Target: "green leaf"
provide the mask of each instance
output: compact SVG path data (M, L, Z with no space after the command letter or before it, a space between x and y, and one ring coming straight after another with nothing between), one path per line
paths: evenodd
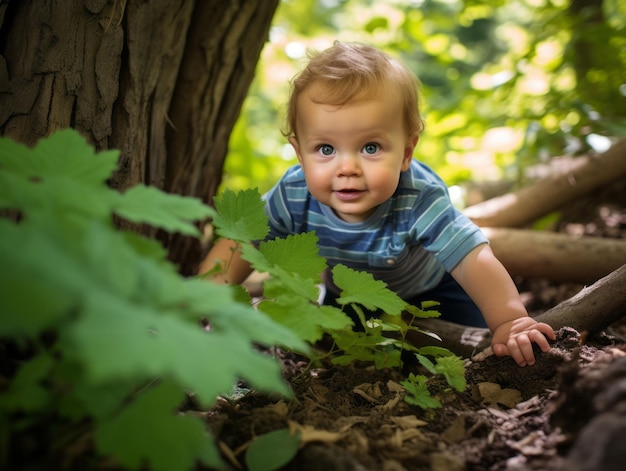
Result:
M38 335L41 331L54 325L69 315L71 307L77 304L77 294L91 286L82 276L71 255L40 228L26 221L19 224L0 219L0 258L2 262L0 273L0 299L2 299L2 314L0 318L0 336L9 337L30 337ZM55 228L50 226L49 230L53 232Z
M404 400L411 405L415 405L424 409L438 408L442 406L439 400L431 396L427 386L428 377L421 375L415 375L411 373L408 379L400 382L401 385L406 389L407 393Z
M284 268L269 261L263 253L251 245L244 245L241 249L243 258L251 263L252 267L260 272L266 272L273 276L264 283L264 295L269 298L277 296L284 292L290 292L304 297L312 302L318 301L319 293L319 289L315 280L308 278L303 278L297 273L289 273Z
M101 453L114 455L123 467L140 470L147 462L149 468L158 471L178 471L194 469L197 461L209 466L223 467L217 449L212 439L208 434L203 423L195 417L179 415L176 410L184 398L184 392L175 384L169 381L165 381L140 395L118 415L99 422L95 434L96 445Z
M0 138L0 166L15 174L28 178L36 177L45 181L51 177L62 177L91 186L104 183L112 174L116 167L119 156L119 150L111 150L97 153L78 132L72 129L59 130L47 138L40 139L35 147L31 149L16 143L6 138Z
M6 411L11 412L19 411L28 413L37 412L47 407L51 400L51 394L48 388L44 387L44 381L48 376L53 364L53 358L46 353L42 353L26 362L12 379L7 390L0 393L0 412Z
M143 223L172 232L178 232L186 235L199 236L200 232L196 226L190 222L214 216L214 211L208 206L203 204L199 199L166 193L154 187L138 185L126 191L119 200L114 209L117 214L131 222L138 223Z
M115 380L105 384L95 384L83 381L82 370L77 368L74 377L66 378L66 385L73 385L58 398L55 408L59 415L75 421L90 419L100 420L105 418L125 407L131 391L138 389L138 385L134 384L132 380L126 381Z
M435 366L436 365L425 356L418 353L415 354L415 355L421 365L425 367L431 374L436 374L437 372Z
M334 283L342 290L342 294L337 300L338 303L344 305L352 303L360 304L370 311L374 311L380 309L387 314L394 315L400 315L407 305L402 299L393 292L389 290L384 282L374 279L369 273L357 271L349 268L343 265L339 264L332 269Z
M451 356L438 357L436 360L436 372L444 375L448 383L455 389L460 392L465 391L467 385L465 377L465 369L463 360L457 356L449 355Z
M264 204L257 189L241 190L236 195L232 190L227 190L213 200L218 214L213 215L213 223L216 228L216 233L222 237L245 243L264 239L269 231L268 219L264 209Z
M355 361L369 361L374 362L377 368L388 367L398 367L401 363L400 350L395 347L395 341L382 335L382 327L376 327L374 328L368 328L366 332L356 332L349 330L330 332L338 348L342 350L343 354L334 358L332 361L335 364L347 365Z
M320 290L318 285L311 279L302 279L296 274L290 274L278 267L274 267L271 272L272 277L264 282L264 292L266 297L273 298L285 293L290 293L295 294L304 298L311 302L317 302L320 295Z
M419 347L416 351L422 355L426 355L434 357L454 356L454 353L446 348L437 346L427 346L423 347Z
M273 471L281 468L292 460L298 452L301 437L299 433L293 434L287 429L280 429L257 437L250 445L246 453L245 461L249 471Z
M88 298L81 322L67 329L68 342L74 347L67 354L74 353L78 361L86 365L88 379L96 383L105 383L113 379L124 378L148 379L154 377L169 376L175 378L184 386L194 391L203 405L211 405L217 396L229 391L236 379L242 377L248 380L257 388L287 395L291 394L283 380L278 362L254 349L249 339L234 330L208 332L174 315L167 315L148 306L136 305L117 297L94 293ZM220 361L209 361L217 357Z
M263 242L259 246L259 250L270 264L265 271L271 271L271 266L279 266L287 272L298 274L300 277L313 279L317 283L321 282L320 275L326 268L326 260L318 254L319 250L317 245L318 239L314 232L307 232L288 236L284 238Z
M103 186L94 188L64 176L55 176L42 181L34 181L22 176L9 173L0 167L0 208L21 210L27 219L31 219L36 216L38 212L44 212L49 215L55 213L59 218L68 219L78 216L105 220L109 220L113 203L119 195Z
M36 166L33 161L33 150L30 148L7 137L0 137L0 168L17 175L25 177L33 177L37 171Z
M405 310L417 318L432 318L439 317L441 313L431 308L438 306L439 303L435 301L425 301L421 303L421 308L411 305L406 305Z
M349 328L353 322L340 310L331 306L317 306L306 299L295 295L283 294L273 300L267 300L260 302L258 308L267 314L270 318L294 332L298 337L312 343L320 340L324 332Z
M271 320L265 313L251 308L248 294L245 303L238 301L239 292L244 289L238 286L220 285L196 278L188 278L173 287L173 294L179 295L170 301L170 306L175 307L184 304L184 315L196 322L199 317L205 317L210 321L212 328L218 331L228 330L236 332L251 342L269 346L279 345L305 353L308 349L304 341L290 330Z

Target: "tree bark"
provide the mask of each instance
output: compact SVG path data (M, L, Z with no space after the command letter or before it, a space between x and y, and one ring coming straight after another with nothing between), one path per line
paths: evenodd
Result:
M542 314L536 317L537 321L546 323L556 329L566 326L572 327L580 332L586 331L592 334L602 330L626 316L626 263L624 265L590 286L586 287L576 295Z
M188 34L187 44L175 89L169 116L172 125L168 127L166 135L167 151L165 190L174 193L194 196L211 203L221 181L230 134L241 111L241 107L253 78L262 48L268 36L271 22L279 0L241 0L235 1L211 0L197 1L193 17L203 20L193 21ZM198 240L188 237L166 235L166 244L170 249L170 257L174 260L187 262L182 268L184 274L195 274L198 266L205 254Z
M483 232L490 240L490 244L494 253L512 276L521 276L529 278L544 278L557 282L572 282L584 284L590 284L607 275L626 263L626 240L584 236L579 237L566 234L518 229L494 228L482 228Z
M558 173L541 180L533 185L505 195L488 200L465 209L465 213L473 222L482 227L522 227L576 199L602 187L615 180L626 177L626 140L621 140L604 153L597 156L579 157L572 167L563 173Z
M138 183L153 185L166 191L199 198L209 203L221 180L229 136L246 94L279 0L82 0L16 0L0 4L0 134L29 145L59 129L74 127L99 150L114 148L121 150L119 168L109 184L122 190ZM200 259L198 243L164 235L162 240L184 273L192 272Z

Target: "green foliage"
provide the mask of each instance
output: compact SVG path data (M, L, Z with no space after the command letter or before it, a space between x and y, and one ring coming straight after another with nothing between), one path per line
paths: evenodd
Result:
M217 230L217 234L223 237L246 242L262 239L266 236L269 231L268 223L263 211L264 204L257 196L259 191L253 190L245 190L236 195L233 191L227 191L215 198L214 202L217 212L213 217L213 222Z
M424 375L415 375L414 373L410 373L408 379L400 382L401 385L406 389L407 393L405 397L405 401L410 404L426 409L438 408L442 406L440 402L437 398L431 396L427 384L428 378Z
M427 126L416 150L416 157L431 166L451 185L471 179L523 178L526 167L555 155L580 153L592 148L598 149L618 136L626 135L625 91L626 75L626 2L615 0L589 2L506 0L429 0L374 2L367 0L282 0L279 6L251 88L231 140L225 171L224 187L239 188L258 186L264 193L289 166L298 162L280 130L291 79L303 66L307 49L319 50L328 47L336 40L369 42L404 60L422 82L423 112Z
M336 300L340 304L359 304L371 311L380 310L390 315L399 315L404 310L406 303L393 292L387 289L386 284L380 281L375 280L368 274L364 272L358 272L342 265L339 265L333 268L333 279L337 286L342 289L342 295Z
M9 384L0 394L0 450L11 450L10 441L32 428L41 427L49 434L47 441L62 443L73 438L64 423L73 421L94 430L98 455L111 455L119 465L136 470L148 464L151 470L190 470L197 461L216 468L221 466L216 447L199 419L175 412L184 398L183 389L190 390L204 407L212 405L219 394L228 393L240 377L256 388L289 396L277 361L257 350L256 345L282 345L304 352L307 347L298 337L260 312L235 300L234 289L180 276L157 242L114 227L113 215L138 223L186 234L199 234L193 221L217 214L196 200L163 193L140 185L120 194L105 185L117 165L118 151L96 153L75 131L67 130L58 132L29 149L8 139L0 139L0 209L14 216L0 220L0 296L3 311L0 320L0 344L19 352L15 366L5 368ZM247 217L249 224L232 228L237 231L250 230L251 237L263 236L256 220ZM212 326L210 331L202 327L202 318ZM242 210L227 205L227 211ZM0 453L0 464L8 458Z
M415 355L421 365L429 372L434 375L443 375L449 385L456 390L460 392L464 392L467 386L463 361L460 357L454 355L446 349L439 347L424 347L417 349ZM414 375L412 372L407 379L400 383L407 391L407 395L404 399L409 403L421 407L425 409L442 407L440 401L432 396L428 388L428 378L424 375ZM433 357L435 361L433 362L428 356Z
M110 420L100 422L95 434L95 440L99 450L116 457L121 465L129 469L140 469L148 456L151 463L151 469L166 470L192 469L197 460L209 466L220 462L215 448L207 446L208 436L203 423L190 416L174 414L184 397L183 391L176 383L164 382L153 387L137 396L133 402Z
M342 292L337 303L342 306L349 306L357 312L363 331L354 330L353 322L340 308L318 305L320 275L326 268L325 260L319 255L317 245L318 239L314 232L297 234L282 238L259 242L249 233L242 232L236 239L241 245L242 256L257 270L271 275L264 285L264 299L257 304L257 308L307 342L314 343L326 335L333 339L334 347L329 354L335 364L349 364L356 361L372 362L377 368L402 366L402 351L413 352L429 374L443 376L452 387L460 391L465 389L463 362L443 347L415 347L405 340L408 331L415 331L440 339L436 334L418 329L405 321L400 314L405 311L414 317L432 317L440 315L433 308L437 303L425 303L421 308L410 306L386 287L385 283L374 279L369 273L356 271L340 264L332 268L333 281ZM235 194L226 192L230 208L253 208L264 215L258 192L247 190ZM251 211L237 209L213 219L217 233L224 233L219 226L242 227L244 219L262 219ZM430 396L425 382L417 385L411 383L411 387L422 395ZM380 313L379 318L366 318L363 309ZM433 400L420 398L416 405L432 404ZM417 395L413 393L406 396L411 400ZM321 359L313 357L313 362Z
M256 438L250 445L246 453L245 460L249 471L271 471L279 469L291 461L296 454L300 444L300 433L293 434L287 429L279 429Z

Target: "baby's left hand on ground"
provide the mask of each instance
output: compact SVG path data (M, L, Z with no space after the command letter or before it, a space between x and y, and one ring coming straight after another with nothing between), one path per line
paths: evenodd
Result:
M494 352L497 356L503 356L510 355L516 362L520 366L533 365L535 362L532 343L536 343L543 352L550 350L550 346L546 336L552 340L556 338L554 331L550 326L544 323L539 323L530 317L523 317L504 323L497 327L493 333L492 348Z

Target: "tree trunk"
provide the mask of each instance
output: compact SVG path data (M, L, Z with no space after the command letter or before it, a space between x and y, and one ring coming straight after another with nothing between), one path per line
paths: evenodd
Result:
M544 278L556 282L572 282L584 284L590 284L607 275L626 263L626 240L585 236L581 237L558 233L517 229L495 228L482 228L483 232L490 240L490 244L496 256L512 276L522 276L528 278Z
M618 179L626 177L626 140L621 140L604 153L597 156L580 157L571 168L564 172L556 174L541 180L535 184L512 193L497 197L467 208L464 212L473 222L482 227L520 227L531 223L542 216L560 208L565 204L590 193Z
M59 129L71 127L79 131L99 150L114 148L121 149L119 169L110 182L113 187L123 190L137 183L143 183L183 195L195 196L208 203L220 183L229 137L252 79L278 0L83 0L16 0L0 4L0 134L29 145ZM180 264L183 272L192 273L200 258L198 243L173 237L162 237L172 259Z

